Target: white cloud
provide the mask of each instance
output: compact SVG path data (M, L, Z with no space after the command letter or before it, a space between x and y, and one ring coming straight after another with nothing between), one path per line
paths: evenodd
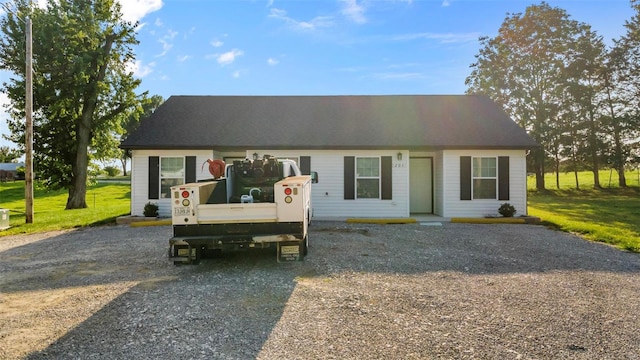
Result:
M189 55L185 55L183 56L179 56L177 59L178 62L184 62L192 58L193 57Z
M162 27L163 25L163 23L160 18L158 18L156 19L154 24L158 27Z
M232 77L235 78L239 78L241 74L240 75L240 71L235 71L232 73Z
M287 16L287 11L275 8L271 8L270 15L269 13L268 17L273 18L280 20L284 22L292 28L296 30L307 31L311 31L315 30L319 28L324 28L329 27L333 25L333 17L323 16L316 17L309 21L299 21L294 19Z
M442 43L459 43L472 42L477 41L481 34L479 33L473 32L471 33L420 33L406 34L394 36L391 37L390 40L395 41L409 41L422 39L433 40L437 40Z
M161 9L163 5L162 0L120 0L120 2L124 20L133 22L138 21L145 17L148 14Z
M178 34L179 33L171 30L168 30L166 35L159 39L158 38L158 42L162 44L162 51L160 54L156 55L156 57L160 57L164 56L170 51L173 46L173 42L169 42L174 39Z
M223 46L224 44L225 43L219 40L215 39L214 41L213 39L210 43L212 46L217 48Z
M278 64L279 62L279 60L272 58L268 58L267 60L267 64L271 66L274 66Z
M125 65L128 72L133 73L134 77L142 78L148 75L153 72L153 68L155 65L154 61L148 64L149 65L144 65L141 60L136 60L133 62L129 62Z
M443 0L442 5L442 7L447 7L451 5L451 1L449 0Z
M375 73L370 76L375 79L384 80L408 80L423 79L427 78L426 74L418 72L388 72L384 73Z
M174 39L178 34L178 32L172 30L168 30L167 34L163 37L166 39Z
M160 42L162 45L163 50L160 54L156 55L156 57L160 57L165 56L168 52L173 46L174 45L170 43L163 39L159 39L158 42Z
M236 60L236 58L243 55L244 54L242 50L236 49L234 49L230 51L219 55L213 55L216 57L216 61L221 65L223 66L228 65L232 63Z
M363 24L367 22L367 20L364 14L365 8L357 3L357 0L341 0L343 7L341 13L352 21L358 24Z

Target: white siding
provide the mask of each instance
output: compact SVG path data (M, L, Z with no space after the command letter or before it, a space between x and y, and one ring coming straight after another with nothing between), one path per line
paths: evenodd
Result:
M387 150L340 151L336 150L287 150L277 151L261 150L256 152L261 155L267 154L279 157L288 157L311 156L311 171L318 172L319 182L312 185L312 204L315 218L322 219L352 217L369 217L373 218L388 217L409 217L409 178L408 174L409 158L409 151ZM392 156L392 200L359 199L351 200L344 200L344 156ZM398 152L402 152L402 160L398 160Z
M444 172L444 158L442 152L438 152L434 158L434 191L435 203L434 214L444 216L444 180L443 176Z
M517 215L527 215L526 190L526 152L522 150L447 150L442 152L442 164L444 171L441 185L436 182L436 186L442 190L443 204L441 211L437 214L446 217L483 217L489 215L498 215L498 209L501 204L507 202L514 206L517 211ZM510 156L510 173L509 200L460 200L460 156L485 157Z
M495 215L500 204L508 202L514 206L520 215L527 215L526 200L526 152L522 150L449 150L434 152L415 152L392 150L368 150L356 151L328 150L252 150L245 153L251 155L256 151L260 156L267 154L278 157L298 158L304 156L311 156L311 170L319 174L319 182L312 185L312 202L315 219L324 219L354 217L408 217L410 200L409 179L409 156L426 156L433 157L434 201L434 214L446 217L481 217L491 214ZM485 156L489 157L510 156L510 197L509 201L491 200L460 200L460 156ZM392 156L392 200L360 199L344 200L344 156ZM223 153L204 150L183 151L175 150L134 150L132 161L131 214L142 216L144 205L149 201L158 203L160 216L170 216L170 199L148 200L148 156L196 156L196 171L198 180L210 178L207 168L201 168L207 159L224 159L244 156L244 152ZM398 160L398 152L402 152L402 160Z
M161 157L170 156L196 156L196 180L211 178L207 166L201 168L207 159L214 159L212 151L206 150L132 150L131 175L131 215L138 216L143 216L144 205L148 202L157 203L159 207L159 216L163 217L167 217L171 216L171 208L170 199L148 199L148 182L149 176L148 171L149 163L148 158L151 156L157 156ZM221 158L220 156L215 158Z

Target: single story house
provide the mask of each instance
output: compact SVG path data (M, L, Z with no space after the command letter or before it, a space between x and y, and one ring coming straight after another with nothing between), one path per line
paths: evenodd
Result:
M500 204L507 202L515 207L519 215L527 215L526 158L528 150L539 145L495 103L484 95L383 95L377 96L172 96L141 124L120 146L132 151L131 215L142 215L146 202L158 203L160 216L170 216L170 185L212 178L204 164L209 159L221 159L227 162L265 154L297 160L303 173L318 172L319 182L312 187L314 218L354 217L408 217L412 214L433 214L445 217L481 217L497 213Z

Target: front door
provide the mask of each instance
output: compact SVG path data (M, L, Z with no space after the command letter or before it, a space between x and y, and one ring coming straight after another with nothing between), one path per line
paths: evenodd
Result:
M433 191L432 158L424 157L417 158L410 158L410 213L433 213Z

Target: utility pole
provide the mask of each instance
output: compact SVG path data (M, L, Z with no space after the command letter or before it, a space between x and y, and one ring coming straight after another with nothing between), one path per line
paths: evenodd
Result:
M32 24L31 19L27 16L25 25L26 45L26 74L25 78L26 82L25 107L26 122L25 133L25 220L27 224L33 223L33 164L32 160L33 132L32 114L33 106L33 98L32 94L33 90L32 47Z

